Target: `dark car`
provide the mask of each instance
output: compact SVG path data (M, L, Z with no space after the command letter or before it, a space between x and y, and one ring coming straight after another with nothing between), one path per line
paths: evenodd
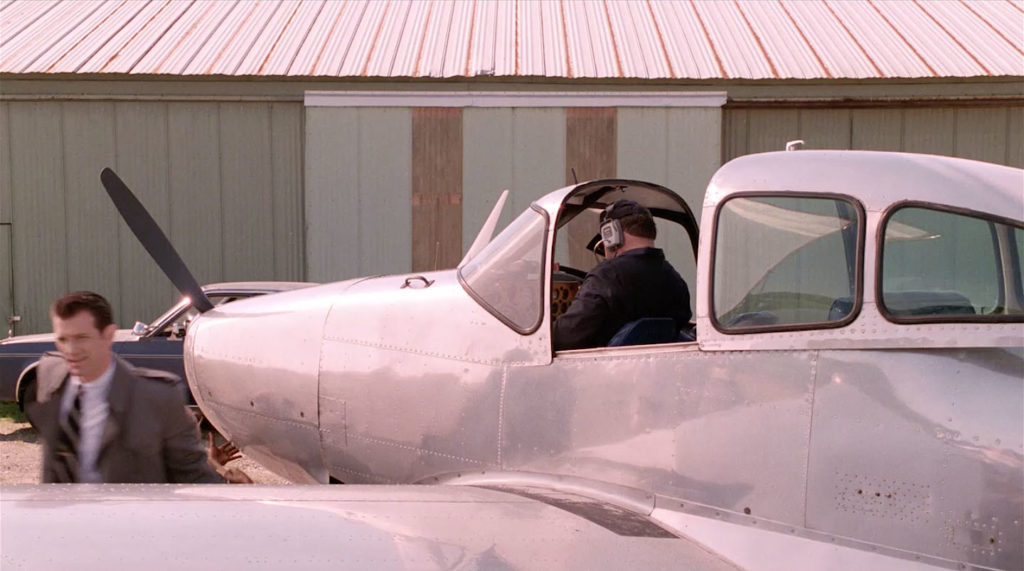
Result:
M132 329L120 329L115 332L113 351L136 366L164 370L185 378L182 356L183 338L187 322L197 314L188 297L183 297L180 301L150 323L136 322ZM55 350L53 333L15 336L0 340L0 401L16 401L22 407L26 389L35 380L35 367L40 356L45 352ZM272 293L309 287L316 284L305 282L289 282L258 281L220 283L203 286L204 290L215 306L240 299Z

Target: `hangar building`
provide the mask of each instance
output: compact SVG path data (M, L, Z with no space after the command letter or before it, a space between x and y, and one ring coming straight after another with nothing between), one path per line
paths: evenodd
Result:
M334 280L356 276L450 267L459 261L502 188L512 190L505 221L543 193L574 181L605 177L646 179L675 189L697 210L710 175L724 162L742 154L781 149L788 140L804 139L808 148L879 149L937 153L1024 167L1024 3L1017 0L925 1L683 1L661 0L186 1L182 0L53 2L0 0L0 316L20 315L17 334L48 330L46 309L52 298L72 289L93 289L110 297L122 324L156 315L177 298L171 287L116 215L99 184L99 170L110 165L137 192L202 282L237 280ZM681 269L692 284L693 265Z

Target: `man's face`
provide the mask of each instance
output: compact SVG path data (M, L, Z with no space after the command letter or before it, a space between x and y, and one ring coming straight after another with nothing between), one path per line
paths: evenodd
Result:
M77 376L84 382L95 380L107 370L111 360L113 338L116 327L113 323L101 330L96 327L94 316L88 311L80 311L66 319L51 315L57 348L67 363L71 374Z

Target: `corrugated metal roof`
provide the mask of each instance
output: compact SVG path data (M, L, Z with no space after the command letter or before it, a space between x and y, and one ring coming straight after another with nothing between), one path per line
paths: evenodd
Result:
M763 79L1024 76L1024 0L255 0L66 0L62 1L0 0L0 74L106 74L299 77L519 77L665 79Z

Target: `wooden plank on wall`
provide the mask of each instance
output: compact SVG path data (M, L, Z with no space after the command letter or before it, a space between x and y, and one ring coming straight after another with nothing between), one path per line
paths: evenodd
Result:
M72 290L88 290L97 292L109 300L118 316L120 307L120 263L118 229L120 218L110 201L98 178L102 169L115 164L114 105L106 102L63 102L62 106L63 120L64 188L66 209L68 288Z
M49 331L51 327L47 314L48 305L57 297L68 291L62 136L60 102L20 102L9 104L11 140L19 143L11 145L12 205L18 221L12 225L13 272L16 277L14 290L15 310L22 315L21 333Z
M978 108L960 108L955 111L955 128L954 155L960 157L1002 164L1007 160L1008 131L1011 127L1009 121L1009 107L980 107Z
M215 103L172 103L169 107L169 145L168 152L171 205L171 226L169 235L183 259L201 284L223 281L223 254L220 157L219 106Z
M115 106L115 130L117 165L115 169L165 233L171 236L168 149L168 104L163 102L117 102ZM163 272L123 221L119 221L118 239L120 256L121 318L125 325L130 325L130 320L147 320L181 296Z
M462 108L414 108L412 114L412 271L421 271L454 267L461 260L462 234Z
M272 180L274 228L273 236L274 254L274 274L276 280L305 280L303 194L303 106L297 103L271 103Z
M591 180L616 177L617 161L617 108L572 107L566 109L566 150L565 183L570 184L574 183L574 178L581 182ZM585 212L582 216L593 217L592 221L581 219L582 224L571 224L568 237L569 266L586 268L593 264L593 255L584 248L596 232L597 224L597 217Z
M853 109L851 113L851 138L852 148L858 150L873 150L902 151L903 113L901 109Z
M903 126L903 143L902 150L906 152L923 153L952 156L955 148L956 118L956 111L951 108L916 108L903 110L904 121Z
M268 103L231 103L220 105L219 118L222 191L223 279L230 281L274 280L274 230L270 112Z

